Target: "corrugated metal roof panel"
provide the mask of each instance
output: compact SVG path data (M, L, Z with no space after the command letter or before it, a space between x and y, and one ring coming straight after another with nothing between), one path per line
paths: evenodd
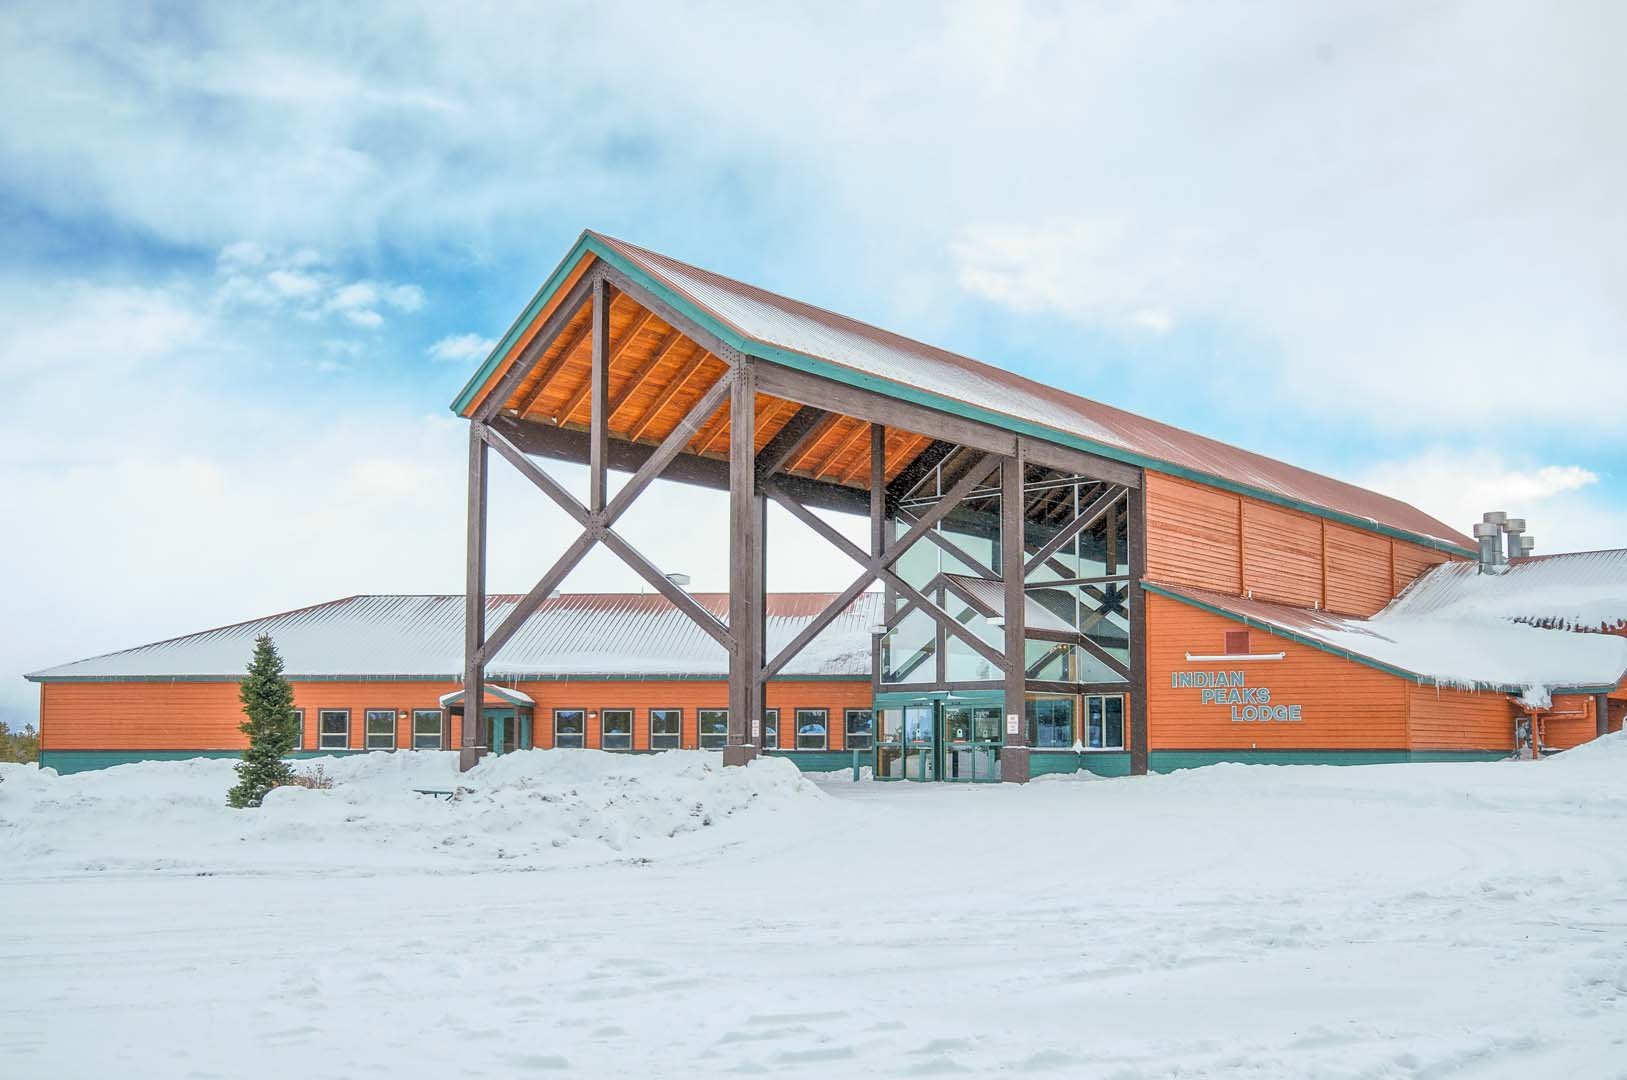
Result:
M1581 630L1617 630L1627 627L1627 548L1598 551L1556 554L1516 559L1501 573L1482 574L1475 563L1445 563L1420 576L1387 610L1395 614L1416 615L1440 613L1497 617L1545 626Z
M857 371L864 375L992 411L1266 493L1466 549L1474 548L1471 539L1405 502L1042 384L1021 376L711 272L600 233L588 234L613 252L747 338Z
M361 595L32 672L28 678L236 677L245 670L255 637L265 632L275 640L289 677L379 676L460 678L463 664L464 597L460 595ZM596 675L617 677L727 675L726 652L663 596L637 594L567 594L545 602L488 665L489 677ZM881 595L864 593L787 666L782 676L865 676L870 671L870 628L879 618ZM771 655L788 643L836 594L770 594L767 607L767 649ZM487 625L499 624L521 599L517 594L487 597ZM696 593L698 603L721 618L727 615L727 594Z

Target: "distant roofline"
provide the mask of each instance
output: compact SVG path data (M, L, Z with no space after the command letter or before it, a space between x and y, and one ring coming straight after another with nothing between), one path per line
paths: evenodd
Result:
M865 373L840 363L758 340L682 293L675 292L615 248L617 244L674 262L682 261L591 230L585 230L450 404L453 413L463 417L514 346L585 257L600 258L741 353L965 417L999 428L1243 495L1433 549L1473 558L1478 551L1465 543L1379 522L1375 519L1235 481L1120 446ZM1041 384L1005 369L897 334L825 308L795 300L690 264L680 265L767 295L819 311L836 318L1039 388ZM1428 517L1423 511L1401 500L1265 455L1059 390L1076 400L1110 409L1132 418L1169 427L1181 433L1392 502Z

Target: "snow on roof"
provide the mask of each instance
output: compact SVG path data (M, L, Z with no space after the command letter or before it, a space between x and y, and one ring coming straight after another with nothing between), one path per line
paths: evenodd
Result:
M1484 615L1462 617L1446 613L1412 614L1387 610L1367 619L1237 597L1202 590L1147 583L1152 591L1214 610L1247 623L1362 660L1424 682L1463 689L1504 691L1519 694L1524 703L1545 708L1555 691L1617 686L1627 674L1627 638L1544 629Z
M61 665L28 674L31 680L81 679L237 677L243 674L256 636L271 634L283 658L288 677L403 677L460 679L463 666L464 597L460 595L361 595ZM567 594L545 602L487 666L488 678L727 676L727 657L723 648L662 596L641 594ZM870 626L879 620L881 594L866 592L786 666L781 676L868 676L870 669ZM770 594L767 603L767 651L771 657L835 597L833 593ZM497 626L521 599L517 594L487 596L487 627ZM727 616L727 594L695 592L694 599L722 620Z
M1004 583L972 575L946 574L944 576L958 584L990 610L999 618L1003 618L1005 613ZM1076 632L1076 627L1055 614L1025 593L1025 626L1030 629L1069 633Z
M1326 510L1464 550L1474 550L1473 541L1437 519L1400 500L1091 400L1016 374L700 268L591 230L582 238L589 250L629 264L751 341L807 356L858 372L873 386L875 380L967 404L1148 459L1249 487L1258 492Z
M1446 563L1422 575L1389 606L1389 613L1400 615L1446 614L1456 617L1487 617L1518 621L1544 627L1591 631L1627 629L1627 548L1599 551L1548 555L1515 559L1502 573L1480 573L1476 563Z

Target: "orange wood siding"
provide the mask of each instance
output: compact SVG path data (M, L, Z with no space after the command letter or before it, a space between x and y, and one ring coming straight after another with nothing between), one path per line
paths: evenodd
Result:
M1515 708L1505 694L1472 692L1407 683L1412 747L1417 749L1511 751L1514 747Z
M1324 606L1331 611L1367 616L1375 614L1393 598L1392 586L1394 575L1391 565L1393 542L1385 537L1332 523L1323 522L1325 550L1325 589Z
M1544 750L1563 750L1572 748L1596 737L1596 709L1594 697L1587 695L1554 695L1552 703L1553 713L1542 719L1542 744Z
M1406 749L1407 681L1259 630L1251 630L1253 653L1286 653L1284 660L1227 664L1185 661L1185 654L1212 655L1222 653L1225 632L1240 628L1236 622L1161 596L1147 595L1149 686L1149 745L1151 749ZM1200 689L1171 687L1171 673L1224 670L1244 670L1249 687L1269 687L1272 704L1300 704L1303 718L1299 721L1233 721L1228 705L1202 703Z
M1304 513L1275 506L1155 472L1146 473L1147 573L1152 581L1194 587L1306 607L1320 607L1342 614L1368 616L1378 611L1422 572L1455 556Z
M49 750L237 750L245 746L237 684L229 682L41 683L42 748ZM721 680L528 681L518 687L534 699L533 741L540 748L554 745L554 708L580 708L599 715L606 706L634 708L634 749L649 749L649 708L681 708L684 748L698 747L698 709L727 706L727 685ZM413 709L438 709L440 696L460 689L457 683L382 680L354 682L294 682L295 706L305 711L301 749L316 750L319 710L346 709L350 712L349 750L365 748L365 714L370 708L396 711L396 747L411 748L411 716ZM843 709L871 706L871 690L868 680L776 681L767 688L767 706L781 708L781 732L789 732L795 707L829 709L829 749L844 749ZM600 746L602 714L587 720L588 746ZM461 719L453 716L453 746L461 742Z
M1242 578L1245 592L1257 599L1305 607L1319 606L1322 601L1322 540L1320 523L1317 519L1244 499L1241 504L1242 520Z
M1242 592L1241 569L1240 511L1237 497L1151 472L1145 475L1145 508L1148 533L1146 559L1148 576L1155 581L1187 585L1235 594Z

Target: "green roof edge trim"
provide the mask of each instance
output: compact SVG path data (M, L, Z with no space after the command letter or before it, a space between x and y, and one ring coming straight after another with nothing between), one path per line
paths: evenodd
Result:
M590 232L585 230L451 405L451 411L461 416L517 339L543 309L584 254L594 254L741 353L782 364L795 369L974 420L1004 430L1041 439L1103 457L1190 480L1432 549L1475 558L1477 551L1453 543L1275 493L1049 427L921 390L749 337L695 305L690 299L672 290L623 257Z

